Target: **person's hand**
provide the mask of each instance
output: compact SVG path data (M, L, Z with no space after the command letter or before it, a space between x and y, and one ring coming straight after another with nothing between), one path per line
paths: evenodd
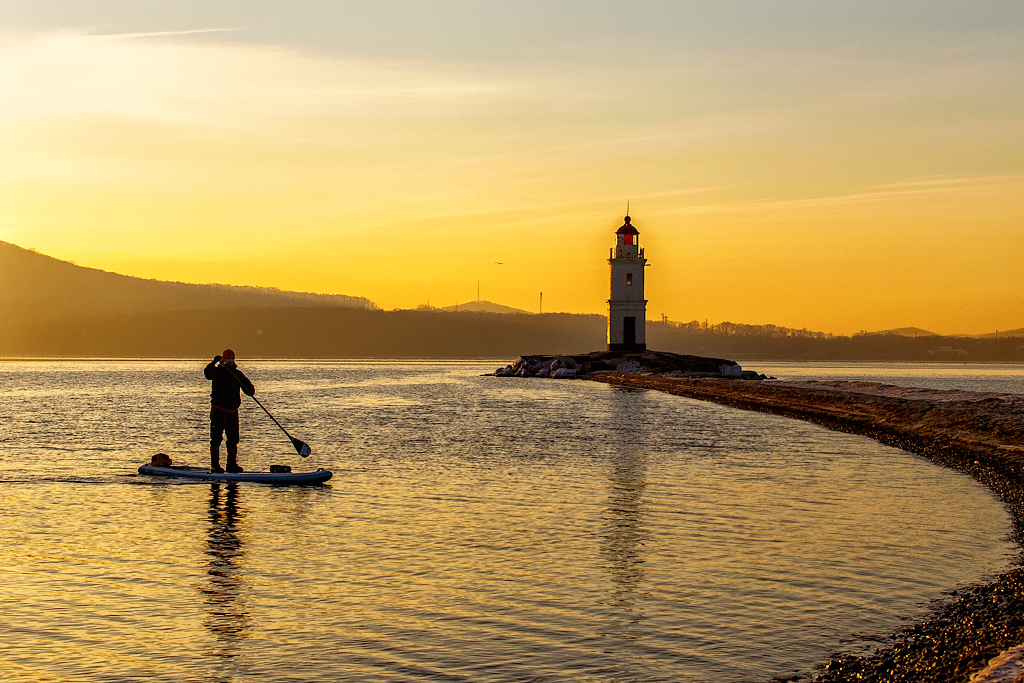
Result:
M213 361L215 364L221 361L222 360L222 356L220 355L216 355L213 359Z
M243 389L243 391L246 395L250 396L254 396L255 392L255 388L254 387L251 391L247 389Z

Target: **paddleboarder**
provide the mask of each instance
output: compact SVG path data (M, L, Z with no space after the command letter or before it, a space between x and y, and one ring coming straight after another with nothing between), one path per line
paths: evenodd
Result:
M223 353L214 357L212 362L207 365L204 371L206 379L212 381L210 424L211 472L218 473L224 472L220 465L220 444L226 435L228 458L226 468L231 473L243 472L237 461L237 445L239 441L239 427L238 410L241 403L240 390L249 396L254 396L255 389L252 383L236 366L234 350L226 349Z

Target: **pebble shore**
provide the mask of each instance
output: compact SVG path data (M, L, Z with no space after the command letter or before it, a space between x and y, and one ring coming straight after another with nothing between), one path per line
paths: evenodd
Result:
M739 379L675 377L659 373L601 372L579 378L615 385L647 389L810 421L834 430L868 436L884 444L921 455L941 465L965 472L994 491L1006 505L1013 519L1013 539L1019 547L1024 545L1024 396L947 390L926 390L863 382L834 381L768 382ZM1016 683L1023 680L1024 666L1019 665L1024 637L1024 568L1019 565L987 583L954 590L933 606L923 620L881 638L881 645L870 655L836 654L809 678L816 683L859 681L883 683ZM781 681L807 681L808 676L798 676Z

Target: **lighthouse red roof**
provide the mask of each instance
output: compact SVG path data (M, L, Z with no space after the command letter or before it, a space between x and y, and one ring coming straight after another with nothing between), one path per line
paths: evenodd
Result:
M631 219L629 215L626 215L624 224L616 231L616 235L625 234L638 235L639 233L635 227L631 225Z

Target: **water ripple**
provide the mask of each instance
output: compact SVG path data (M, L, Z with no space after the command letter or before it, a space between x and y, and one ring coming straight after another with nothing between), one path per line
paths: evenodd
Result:
M288 681L761 681L810 669L836 647L872 647L872 637L918 615L945 590L991 575L1011 561L1008 515L991 495L969 478L861 437L835 433L807 424L659 394L581 382L515 381L479 376L492 365L412 363L254 363L244 366L268 408L315 451L310 461L300 461L274 425L250 403L242 404L242 463L253 470L275 463L330 467L336 474L329 486L308 488L160 481L135 475L135 468L159 450L182 464L204 464L208 406L201 362L18 362L0 363L0 442L4 455L0 595L5 642L0 654L5 680Z

